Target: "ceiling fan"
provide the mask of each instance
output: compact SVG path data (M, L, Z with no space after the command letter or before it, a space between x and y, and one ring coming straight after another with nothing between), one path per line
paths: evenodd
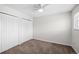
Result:
M35 6L37 7L35 7L38 12L43 12L45 7L49 4L36 4Z
M40 4L40 9L38 9L39 12L43 12L45 7L49 4Z

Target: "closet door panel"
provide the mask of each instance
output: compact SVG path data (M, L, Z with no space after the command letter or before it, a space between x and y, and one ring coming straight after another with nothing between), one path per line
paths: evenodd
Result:
M32 21L27 21L27 23L25 23L24 28L25 26L25 31L27 31L27 33L25 33L25 34L27 38L28 39L32 39L32 34L33 36L32 29L33 31L32 26Z
M27 20L24 20L22 23L22 36L23 40L22 41L24 42L30 39L27 39L27 37L26 33L28 32L26 28L27 28L26 23L27 25Z
M32 29L33 31L32 27L32 23L33 22L22 19L19 19L19 44L20 44L29 40L32 38Z
M21 44L23 39L23 37L22 33L23 35L22 30L22 19L17 19L19 20L18 23L18 43Z
M26 30L24 25L28 22L26 20L20 19L19 24L19 33L18 31L19 35L19 44L23 43L23 42L27 41L25 33L27 33L27 28Z
M10 48L15 46L18 45L18 19L14 17L10 16L7 16L7 47Z
M8 50L8 49L13 47L17 45L18 43L18 27L17 18L7 15L3 15L2 13L2 51Z
M22 34L23 42L24 42L31 39L32 31L31 25L33 25L29 22L31 21L24 20L22 23Z
M1 15L1 39L2 45L1 43L2 47L2 52L6 50L7 48L6 44L7 42L7 20L5 19L7 19L6 15L2 14Z

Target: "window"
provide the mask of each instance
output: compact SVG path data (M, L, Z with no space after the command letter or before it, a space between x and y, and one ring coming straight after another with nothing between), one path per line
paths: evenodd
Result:
M79 30L79 13L77 13L74 17L74 29L75 29Z

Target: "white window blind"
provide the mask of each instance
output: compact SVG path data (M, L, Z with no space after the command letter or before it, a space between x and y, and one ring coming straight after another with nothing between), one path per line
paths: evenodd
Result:
M79 13L77 13L74 17L74 29L75 29L79 30Z

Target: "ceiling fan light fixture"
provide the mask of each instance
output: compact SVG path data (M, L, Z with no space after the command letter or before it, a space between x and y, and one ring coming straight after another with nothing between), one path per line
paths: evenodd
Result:
M42 12L44 11L44 10L42 8L37 11Z

